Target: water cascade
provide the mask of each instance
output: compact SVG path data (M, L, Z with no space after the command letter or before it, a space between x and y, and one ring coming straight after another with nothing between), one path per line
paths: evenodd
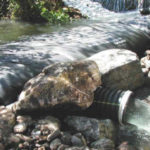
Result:
M83 15L87 16L91 19L96 19L96 20L101 18L102 15L104 17L108 16L113 15L111 14L116 15L114 12L123 12L131 10L133 11L137 10L142 9L142 10L149 9L150 3L150 1L148 0L63 0L65 4L71 7L73 7L79 9L82 13ZM113 18L115 18L114 16ZM112 11L109 11L110 10Z
M131 0L133 1L129 0L93 0L93 1L101 3L103 7L107 8L108 9L116 12L125 11L137 9L148 8L150 5L150 4L149 0Z

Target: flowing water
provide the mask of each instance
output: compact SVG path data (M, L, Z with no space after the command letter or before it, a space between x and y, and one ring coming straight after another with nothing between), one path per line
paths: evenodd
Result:
M127 107L126 112L124 115L125 119L125 123L126 122L130 124L132 124L136 126L140 129L146 130L146 131L150 133L150 114L149 116L150 112L150 106L146 103L140 100L136 99L132 100L131 101Z
M83 59L103 50L113 48L122 48L129 49L136 52L141 56L145 50L150 47L150 16L142 16L137 9L133 11L129 11L122 13L116 13L108 10L113 8L114 11L120 11L125 10L126 6L124 4L125 0L116 1L112 5L111 0L102 1L104 0L64 0L66 4L75 8L78 8L83 14L88 16L89 19L71 23L63 26L51 26L48 24L38 25L40 24L30 24L22 22L4 21L0 21L0 91L0 101L6 100L14 87L16 88L23 86L23 83L41 71L42 68L50 64L58 62L63 62ZM149 107L144 103L138 100L133 103L132 109L129 109L126 118L128 122L146 130L150 132L150 124L149 122L150 118L148 115L150 111ZM141 133L139 129L135 130L136 134L132 139L139 136L141 141L150 141L145 132ZM144 148L139 150L150 150L148 143L147 145L148 149ZM129 139L131 133L130 132L125 140ZM138 8L140 3L135 3ZM126 129L126 133L130 130ZM109 8L107 10L103 7ZM146 145L140 144L144 147ZM138 117L142 115L143 117Z
M136 98L134 100L134 98L130 100L126 109L126 111L124 114L124 123L129 124L123 127L120 127L120 132L119 141L121 138L121 141L127 141L132 145L136 146L137 150L150 150L150 105L145 102L140 100Z

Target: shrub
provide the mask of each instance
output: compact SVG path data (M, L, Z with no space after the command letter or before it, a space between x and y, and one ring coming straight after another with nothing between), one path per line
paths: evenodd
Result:
M69 16L67 12L63 9L64 4L63 3L61 0L11 0L11 2L10 7L9 7L12 12L12 17L15 17L20 18L25 21L36 22L45 22L58 23L62 23L68 21L69 21Z

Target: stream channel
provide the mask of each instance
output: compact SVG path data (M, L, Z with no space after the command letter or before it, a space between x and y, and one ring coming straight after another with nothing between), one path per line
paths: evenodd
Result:
M60 26L60 25L51 26L48 24L31 24L22 22L8 21L0 21L0 104L7 104L11 103L16 100L18 94L21 90L24 83L31 78L40 72L42 68L50 64L58 62L67 62L76 60L80 60L88 57L96 53L107 49L118 48L128 49L133 51L137 53L139 57L143 56L145 50L150 47L150 15L142 16L137 8L135 11L129 11L117 13L110 11L102 7L100 3L87 0L84 7L81 3L78 7L79 3L71 4L74 8L75 6L89 16L89 19L82 19L79 21ZM141 150L150 150L149 140L150 141L149 135L147 132L134 129L130 132L128 128L126 130L126 135L121 138L128 139L132 139L131 143L138 144L141 146Z

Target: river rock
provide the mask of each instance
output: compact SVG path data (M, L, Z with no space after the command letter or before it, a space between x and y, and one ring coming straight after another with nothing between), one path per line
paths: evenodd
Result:
M27 124L25 123L18 123L20 124L16 124L14 127L14 132L17 133L24 133L27 129Z
M67 145L71 145L71 140L72 136L71 133L67 132L62 132L61 139L62 143Z
M76 133L78 134L74 134L71 139L72 145L75 146L79 147L86 146L86 141L82 134L80 133Z
M35 129L39 130L42 135L46 135L44 134L49 135L51 133L56 132L54 131L59 131L60 129L60 125L61 127L60 122L57 118L50 116L48 116L42 119L40 119L34 124L36 124Z
M73 110L73 106L75 107L84 109L88 107L92 104L94 96L94 91L100 84L101 86L101 79L98 67L95 62L91 61L79 61L81 62L65 63L58 63L54 65L49 66L43 69L42 73L28 81L25 85L23 90L21 93L17 102L11 105L12 108L14 112L21 110L25 110L44 109L50 109L55 107L56 108L62 105L61 109L57 109L62 112L66 108L67 111L72 111ZM72 107L69 106L72 105Z
M1 106L0 109L0 141L4 141L4 145L5 143L7 146L8 142L8 139L13 130L13 126L15 125L15 114L11 111L6 108L7 107Z
M67 116L69 117L65 118L65 123L70 127L68 128L72 129L77 132L81 132L85 138L86 138L88 143L94 141L101 139L99 138L104 138L104 137L114 140L115 138L115 129L114 125L112 121L108 119L104 120L100 120L92 118L85 117L73 116Z
M53 150L57 150L57 149L62 143L60 139L57 138L53 140L50 144L50 149Z
M92 143L91 144L92 149L93 148L105 150L114 150L115 146L113 142L114 141L109 140L111 139L104 138L102 139L100 139Z
M144 77L142 72L139 59L135 53L128 50L122 49L109 49L96 54L90 57L89 60L92 60L96 62L99 68L100 73L102 77L102 82L105 87L110 87L118 89L122 89L126 90L128 89L132 90L137 88L143 85L144 81Z
M94 150L89 148L90 147L83 147L71 146L73 147L65 148L65 150Z

